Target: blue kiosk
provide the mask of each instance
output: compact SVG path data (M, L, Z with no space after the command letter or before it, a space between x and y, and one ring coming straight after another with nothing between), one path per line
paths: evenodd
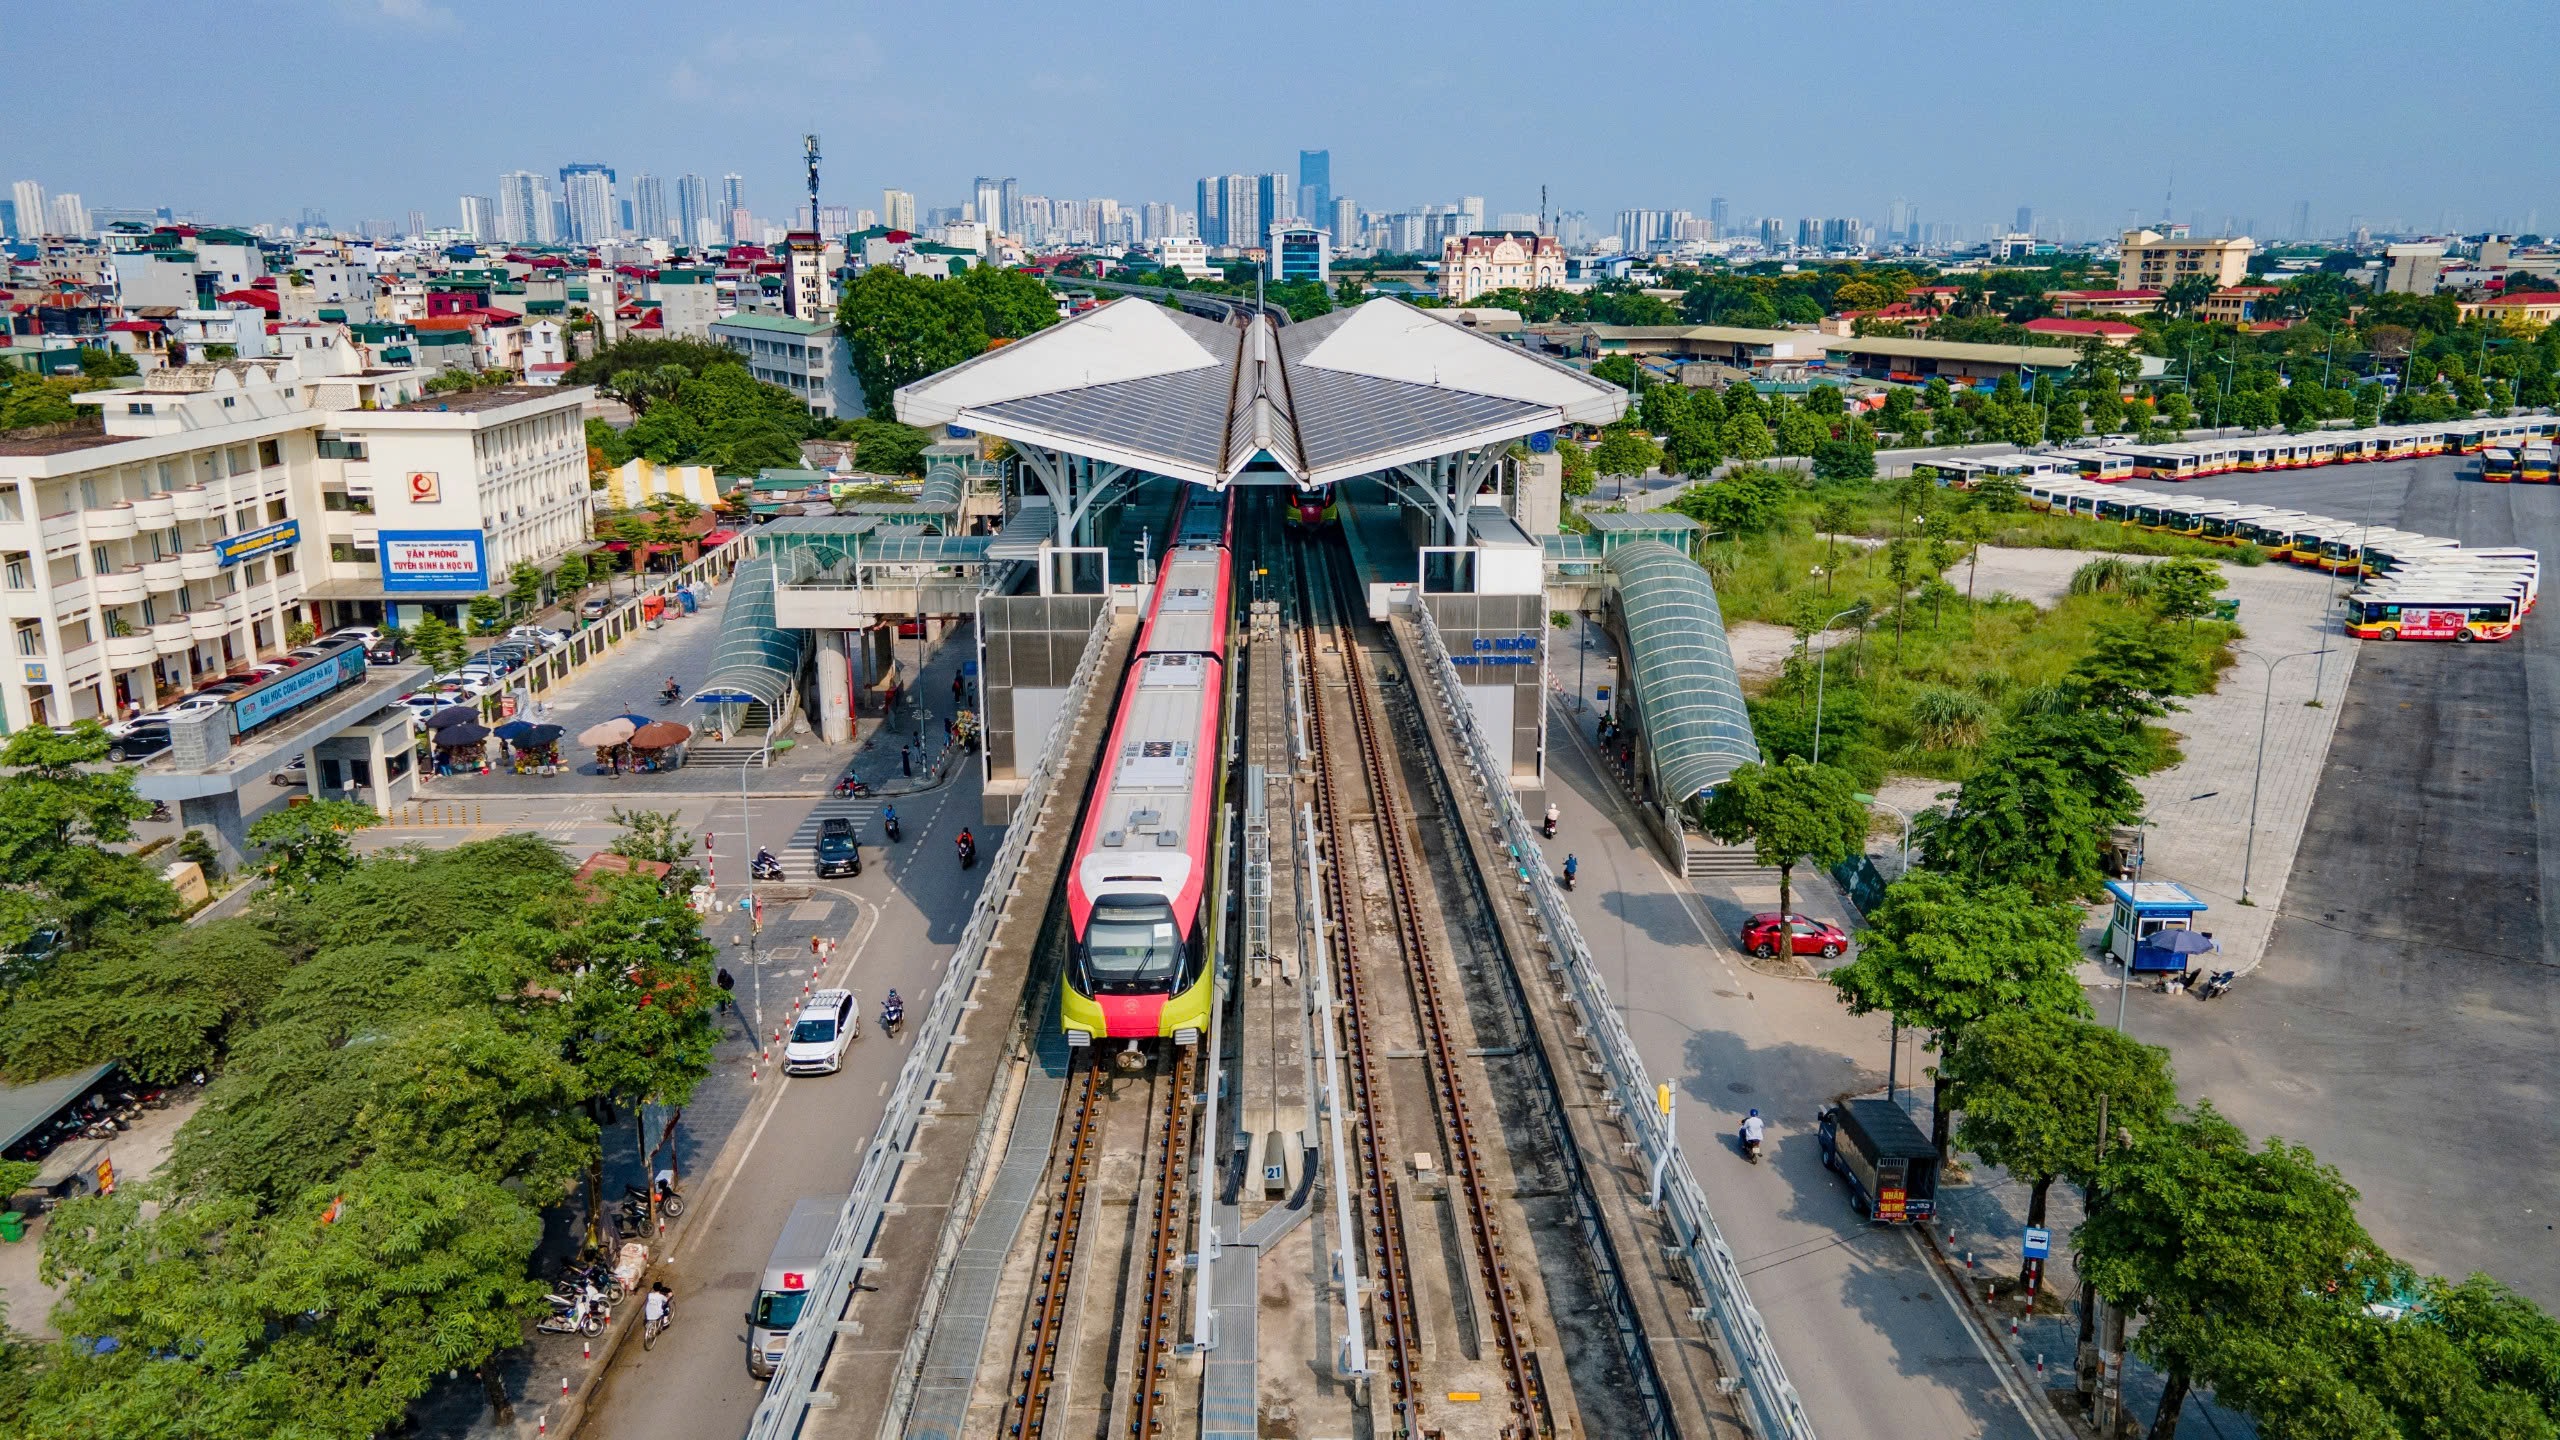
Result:
M2114 904L2106 939L2108 953L2134 973L2182 973L2189 967L2189 954L2202 949L2218 949L2209 932L2198 930L2195 919L2210 907L2181 883L2167 881L2109 882L2105 886ZM2156 938L2169 931L2190 933L2171 942Z

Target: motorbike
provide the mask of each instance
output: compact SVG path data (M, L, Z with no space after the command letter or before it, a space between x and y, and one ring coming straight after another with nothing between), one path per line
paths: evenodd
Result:
M884 813L883 820L884 832L888 841L895 842L901 839L900 823L894 809Z
M668 1218L678 1218L684 1213L684 1203L680 1193L662 1185L657 1192L657 1207L659 1212ZM635 1203L645 1209L650 1197L649 1192L640 1187L626 1186L624 1194L626 1203Z
M671 706L677 704L681 697L681 691L678 687L671 685L661 691L661 706Z
M1542 820L1542 835L1547 838L1554 838L1557 833L1558 823L1556 816L1550 815Z
M873 793L872 788L866 783L849 774L840 778L834 787L833 793L838 798L849 798L869 796Z
M1559 873L1561 886L1565 891L1571 891L1574 887L1575 878L1578 867L1573 858L1568 856L1567 862Z
M2199 989L2200 998L2210 1000L2228 992L2236 982L2237 976L2236 970L2224 970L2213 973Z
M784 871L780 862L767 850L759 849L751 864L752 879L763 881L779 881L784 879Z
M880 1022L883 1033L893 1041L897 1038L897 1034L903 1020L903 1004L895 1000L884 1000L881 1011Z
M570 1293L593 1288L608 1307L617 1302L625 1295L619 1276L601 1261L584 1264L564 1263L556 1283L561 1289L558 1293Z
M155 801L146 818L154 822L166 822L170 817L169 806L165 800Z
M1739 1137L1739 1147L1745 1159L1750 1163L1755 1164L1759 1163L1764 1142L1762 1137L1744 1132Z
M960 867L965 870L973 868L977 852L974 840L964 834L957 842Z
M609 1310L600 1292L591 1286L582 1286L578 1294L570 1298L555 1294L548 1297L554 1307L555 1314L537 1320L534 1327L542 1333L575 1334L591 1337L602 1334L609 1318Z

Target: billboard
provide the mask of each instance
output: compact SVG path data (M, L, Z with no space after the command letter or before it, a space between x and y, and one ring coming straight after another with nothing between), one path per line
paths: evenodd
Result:
M478 531L385 531L379 533L378 542L383 591L390 593L480 591L488 588L483 535Z
M289 519L263 527L215 540L211 545L220 566L227 567L256 556L291 547L299 542L298 520Z

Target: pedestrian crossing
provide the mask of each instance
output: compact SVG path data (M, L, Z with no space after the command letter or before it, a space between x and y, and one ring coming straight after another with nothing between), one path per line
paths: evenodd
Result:
M798 850L813 849L823 820L841 816L853 820L857 842L877 846L885 839L875 821L886 802L878 797L838 797L830 795L816 804L793 833L787 848Z

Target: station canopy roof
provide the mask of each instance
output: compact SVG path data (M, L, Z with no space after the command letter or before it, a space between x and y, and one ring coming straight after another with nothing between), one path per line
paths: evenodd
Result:
M1303 484L1320 484L1577 423L1606 424L1626 412L1624 390L1386 297L1283 328L1259 314L1237 324L1208 320L1135 297L1120 299L897 391L897 418L919 426L952 426L1221 488L1250 465L1275 465Z

